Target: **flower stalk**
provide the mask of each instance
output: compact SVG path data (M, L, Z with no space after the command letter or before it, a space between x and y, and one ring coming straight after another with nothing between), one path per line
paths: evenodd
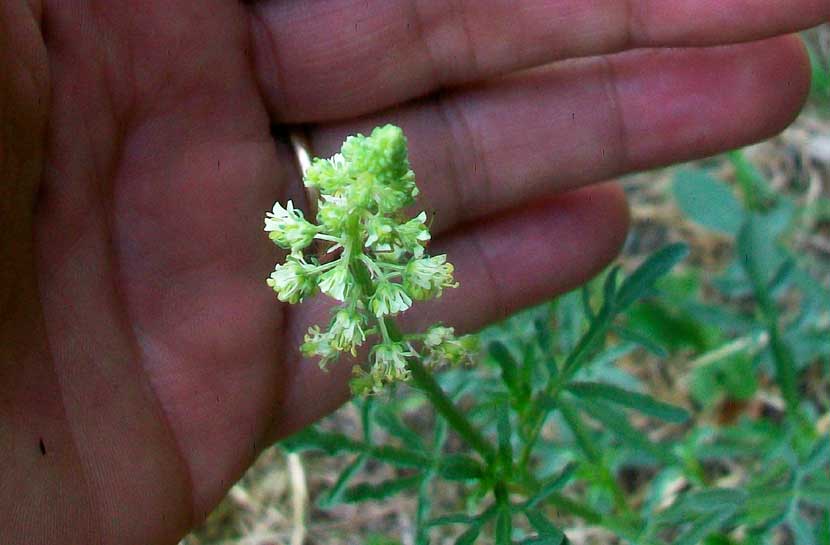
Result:
M414 302L440 297L444 289L458 286L453 277L454 270L445 255L430 256L424 251L430 237L425 211L408 218L402 210L414 202L419 192L408 159L406 140L400 128L387 125L374 129L370 136L357 135L347 138L339 153L328 159L314 159L303 174L305 186L318 192L316 223L310 221L290 201L284 205L278 202L266 216L265 230L276 245L289 252L284 262L277 265L267 282L281 301L296 304L321 292L342 304L333 308L329 327L311 326L301 348L303 355L317 358L323 368L339 359L344 351L356 357L358 348L368 345L369 361L367 366L355 366L351 390L362 395L379 392L388 384L418 377L418 384L436 396L440 390L428 371L443 365L469 363L477 346L474 336L456 337L452 329L438 325L421 334L401 334L390 318L410 309ZM454 428L484 450L483 441L457 409L450 411L445 395L443 405ZM325 263L307 250L314 241L328 245L326 255L333 258ZM452 423L462 418L467 424Z

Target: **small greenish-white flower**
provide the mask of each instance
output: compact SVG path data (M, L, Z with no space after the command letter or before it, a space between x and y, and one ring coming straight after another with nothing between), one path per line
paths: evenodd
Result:
M341 260L339 264L334 267L320 276L319 288L322 292L339 301L346 301L348 292L352 285L353 281L348 268L348 263Z
M284 264L278 264L266 282L277 294L279 300L285 302L293 304L301 301L305 298L312 295L316 292L317 286L315 275L311 272L312 266L296 258L289 257Z
M329 362L336 360L339 356L339 350L334 346L335 340L334 336L330 331L322 332L317 325L310 327L304 338L304 342L300 348L302 354L306 357L315 357L320 359L319 364L321 368L325 368Z
M356 354L356 347L360 346L365 340L366 336L363 326L363 319L361 315L354 310L343 308L336 312L329 329L329 332L332 338L332 346L337 350L350 352L354 357Z
M289 200L285 209L278 201L274 206L272 211L266 214L264 231L269 232L269 238L276 244L285 249L290 249L294 254L299 253L310 244L318 231L317 227L305 220L302 212L293 206L293 202Z
M374 256L373 256L378 263L395 264L400 264L402 260L406 258L408 252L397 244L393 244L390 248L376 247L374 250Z
M446 342L455 338L454 328L440 325L436 325L427 330L423 337L423 345L429 349L432 349Z
M407 358L415 355L408 343L398 343L390 341L376 345L372 350L370 356L370 367L367 371L358 366L353 367L353 378L350 385L353 393L359 395L366 395L380 392L388 384L398 381L404 382L410 379L410 372L407 368L406 363Z
M376 393L375 384L375 379L368 373L359 366L354 366L352 369L352 378L349 384L352 395L368 396L369 394Z
M376 251L390 251L395 238L397 222L390 218L379 215L373 215L367 219L365 225L367 236L365 243L365 248L372 248Z
M372 351L371 356L371 368L369 373L373 378L377 391L384 385L396 381L406 381L410 378L410 373L406 366L407 357L412 355L411 349L407 344L399 342L388 342L377 345Z
M404 273L403 285L407 292L416 300L425 300L438 297L442 294L443 288L457 286L453 278L454 267L446 261L446 255L438 255L438 256L413 259L407 264Z
M370 306L372 311L377 317L392 316L408 309L412 305L412 300L403 288L399 284L383 280L378 285L370 301Z
M427 332L423 340L425 350L424 363L431 368L436 368L445 364L452 366L465 365L471 365L478 351L478 338L472 335L467 335L460 337L456 337L452 328L436 326Z
M419 215L400 225L395 229L401 246L417 257L423 256L423 248L429 241L431 237L427 226L425 222L427 217L425 212L421 212Z

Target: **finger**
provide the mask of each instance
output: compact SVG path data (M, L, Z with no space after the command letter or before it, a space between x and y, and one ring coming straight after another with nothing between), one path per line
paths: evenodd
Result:
M434 228L439 231L556 191L622 175L627 172L705 156L765 138L786 126L798 112L809 89L809 64L801 44L794 38L780 38L762 42L717 48L629 52L601 59L595 58L567 62L514 76L471 90L458 91L408 105L404 108L314 131L312 140L315 153L328 156L348 133L369 131L374 125L391 122L401 125L408 136L413 167L424 196L417 205L435 213Z
M303 122L349 117L377 110L439 89L568 58L611 53L630 48L713 45L760 39L817 25L830 16L830 3L825 0L546 0L422 2L409 0L268 1L254 3L252 20L255 62L265 97L275 117L282 121Z
M523 308L574 288L598 272L617 255L627 233L628 217L625 196L617 185L604 185L577 191L539 202L536 206L491 219L468 230L437 239L429 251L434 254L446 253L455 266L460 288L446 291L440 299L418 305L401 321L404 331L419 331L438 321L455 327L462 332L472 331ZM322 372L314 361L301 359L296 350L309 324L327 323L328 301L319 300L296 308L287 341L292 353L287 360L285 396L277 413L279 417L273 429L273 438L287 435L335 409L348 398L347 384L353 362L341 361L328 372Z

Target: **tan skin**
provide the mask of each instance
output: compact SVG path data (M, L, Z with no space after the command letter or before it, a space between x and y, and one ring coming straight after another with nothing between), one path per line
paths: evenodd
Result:
M616 185L595 183L633 170L717 152L774 134L791 120L804 100L809 79L803 49L791 38L711 49L668 49L758 40L808 27L830 17L827 0L560 0L556 1L276 0L241 4L230 0L3 0L0 4L0 497L0 541L5 544L171 544L208 513L264 446L330 411L345 399L348 364L326 375L299 358L294 347L306 326L324 315L320 301L289 309L277 303L263 281L279 256L261 231L263 214L277 198L305 201L288 149L272 137L271 128L307 123L317 152L330 153L344 134L393 120L408 133L426 209L434 214L434 252L448 251L462 285L406 320L407 327L420 327L438 317L467 331L583 282L617 255L627 228L626 202Z

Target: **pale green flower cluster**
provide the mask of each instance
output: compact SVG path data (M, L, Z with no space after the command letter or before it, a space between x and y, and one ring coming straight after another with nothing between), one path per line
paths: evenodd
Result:
M403 208L414 203L418 191L408 159L406 139L400 127L387 125L373 130L370 136L357 135L348 137L339 153L328 159L315 159L303 178L305 185L319 191L317 223L310 223L290 200L285 207L277 202L265 220L265 229L274 243L290 252L284 263L278 264L267 282L282 302L295 303L320 292L343 303L335 307L327 331L315 326L310 328L301 347L302 355L318 358L323 368L345 352L357 356L357 349L372 339L367 370L356 365L352 388L359 393L377 392L387 383L409 380L407 358L418 358L429 366L469 363L476 347L474 337L456 337L451 327L435 326L424 334L399 336L390 331L392 317L410 308L414 300L426 300L440 297L444 288L458 286L453 277L453 268L444 255L429 257L424 249L430 239L426 212L409 219L403 215ZM315 240L326 246L320 259L308 251Z

